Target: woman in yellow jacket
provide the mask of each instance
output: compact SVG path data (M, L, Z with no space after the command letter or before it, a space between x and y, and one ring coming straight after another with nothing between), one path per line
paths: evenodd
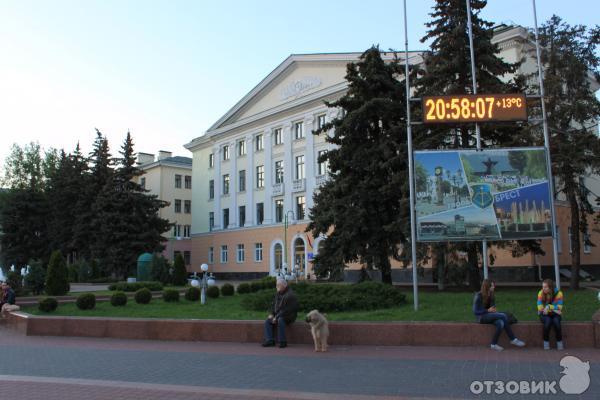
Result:
M550 278L543 281L542 289L538 292L537 299L537 308L538 314L543 325L544 350L550 350L549 337L551 329L554 328L556 336L558 350L564 350L564 345L562 339L562 333L561 324L563 305L563 292L555 288L554 282Z

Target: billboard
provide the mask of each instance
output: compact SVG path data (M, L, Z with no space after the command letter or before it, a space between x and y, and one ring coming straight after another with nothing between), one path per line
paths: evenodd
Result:
M508 149L429 151L414 151L415 171L417 236L418 241L513 240L552 237L549 183L546 166L545 148L516 148Z

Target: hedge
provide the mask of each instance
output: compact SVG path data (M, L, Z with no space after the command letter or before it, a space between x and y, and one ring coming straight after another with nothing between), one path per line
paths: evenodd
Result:
M224 296L230 296L234 295L234 286L228 283L226 283L222 285L221 290L221 295Z
M186 290L185 295L185 299L189 301L198 301L200 298L201 292L199 288L195 287L191 287Z
M206 292L207 297L212 298L217 298L219 297L220 291L218 286L209 286Z
M152 294L148 288L141 288L135 292L134 298L137 304L147 304L151 301L152 297Z
M52 297L47 297L40 300L38 306L39 310L45 312L52 312L56 310L58 305L56 298Z
M307 312L314 309L318 309L322 312L334 312L381 309L394 307L406 302L406 296L397 289L390 285L374 282L365 282L353 285L341 284L315 284L302 282L297 284L290 284L298 298L300 311ZM241 306L246 309L257 311L267 311L272 303L274 294L273 290L263 290L244 296L241 301Z
M96 296L92 293L85 293L78 296L76 302L77 307L82 310L90 310L95 308L96 300Z
M163 300L166 302L178 302L180 298L180 295L178 290L172 289L167 289L163 291Z
M110 299L111 305L116 306L125 306L127 302L127 295L122 291L118 291L113 294L112 295Z

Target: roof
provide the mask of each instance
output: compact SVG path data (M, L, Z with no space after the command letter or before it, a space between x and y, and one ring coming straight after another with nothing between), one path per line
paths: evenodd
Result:
M174 167L187 168L192 169L192 158L188 157L178 156L172 156L174 157L169 157L159 160L144 164L143 164L138 167L144 170L157 166L169 166Z

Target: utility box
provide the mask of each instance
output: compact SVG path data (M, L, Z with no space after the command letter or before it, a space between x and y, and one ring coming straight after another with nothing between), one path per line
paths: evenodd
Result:
M137 281L151 281L151 272L153 255L149 253L143 253L138 257L137 262Z

